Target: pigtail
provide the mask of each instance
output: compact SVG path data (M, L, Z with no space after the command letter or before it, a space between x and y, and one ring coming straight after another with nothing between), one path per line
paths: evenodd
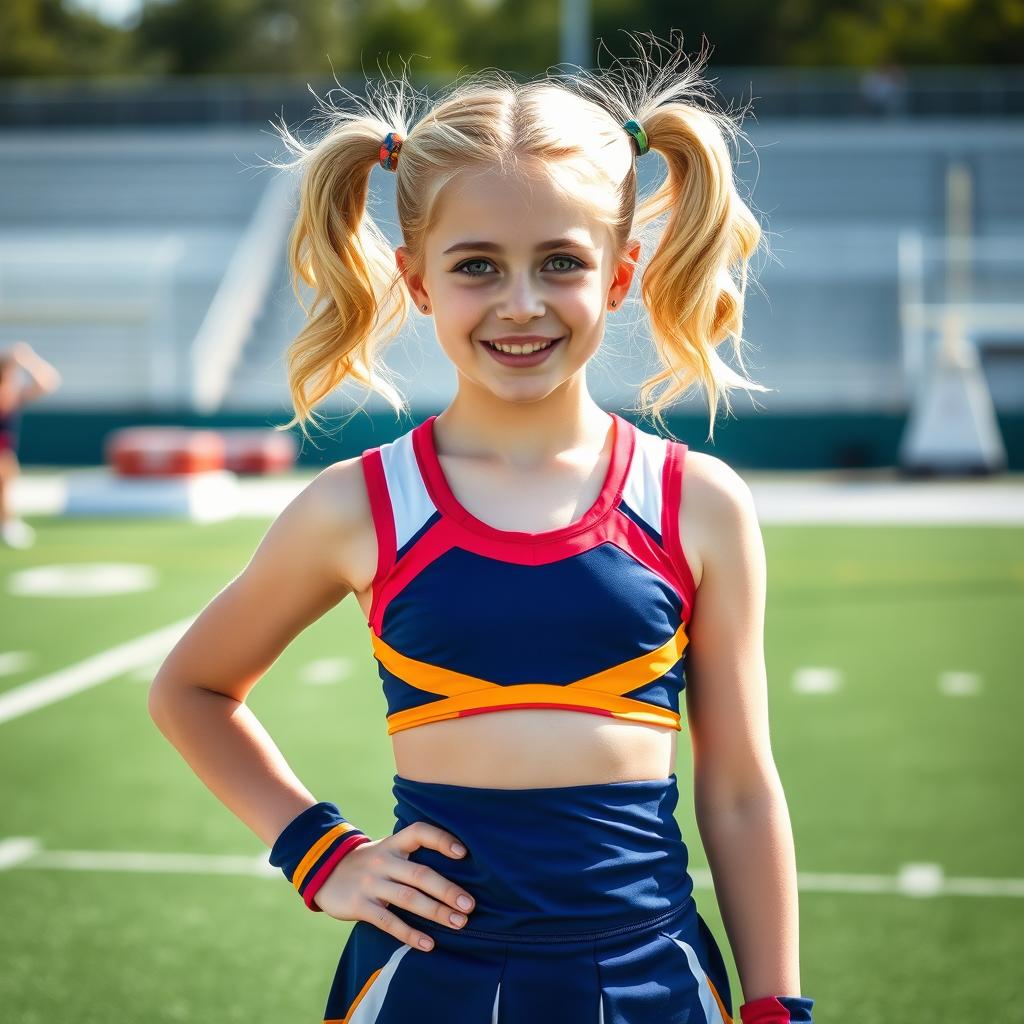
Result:
M742 369L741 332L749 261L761 242L761 228L735 187L729 144L742 135L738 117L718 108L702 72L711 54L706 45L691 59L684 50L682 33L673 29L667 42L650 33L624 33L636 52L633 56L615 57L608 68L596 73L581 68L571 75L558 75L560 83L605 110L614 122L620 147L636 155L623 183L622 240L634 234L655 247L639 276L642 300L649 316L653 341L662 369L640 385L639 404L667 431L660 411L695 383L707 392L710 410L709 436L712 440L718 400L723 397L728 411L730 389L772 391L731 369L715 350L726 337L732 337L737 361ZM636 161L655 158L637 154L635 144L619 127L631 119L641 122L650 150L659 152L667 166L667 175L651 196L637 196ZM667 215L667 223L657 231L651 225Z
M338 125L305 155L298 214L289 239L288 256L294 289L309 321L287 350L288 382L296 415L286 427L316 417L313 408L348 378L381 395L399 413L404 399L386 376L386 367L376 365L381 347L399 333L407 315L409 301L396 270L392 249L367 210L369 175L378 162L379 145L389 129L385 123L355 118ZM308 309L303 303L300 281L314 290L314 298Z
M713 438L715 414L721 396L728 412L731 388L759 391L771 390L734 371L721 358L715 348L729 336L742 369L741 333L748 264L760 241L762 229L736 191L730 154L720 127L720 116L687 103L673 102L656 108L641 117L651 147L664 157L669 171L662 185L638 206L635 225L641 229L658 218L668 216L662 237L641 278L641 293L650 317L653 339L663 369L640 385L640 401L659 421L661 409L675 400L691 383L700 382L708 394L710 412L709 439ZM666 386L652 401L652 394L660 384Z
M314 407L348 379L379 395L399 414L407 407L379 353L400 332L410 310L410 300L396 266L393 248L368 211L370 173L379 165L380 145L389 130L407 136L404 81L384 84L377 96L361 97L341 87L357 109L349 110L320 101L327 130L309 147L293 135L284 124L274 125L296 160L271 165L300 171L301 177L297 215L289 237L287 253L293 289L308 322L290 344L286 354L289 390L296 416L276 429L284 430L298 424L307 438L305 420L316 421ZM314 292L309 306L305 304L302 284Z

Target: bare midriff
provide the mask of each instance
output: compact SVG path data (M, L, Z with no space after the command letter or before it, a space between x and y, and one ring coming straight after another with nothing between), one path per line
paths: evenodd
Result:
M558 709L506 709L417 726L392 734L397 774L413 780L458 785L509 789L566 786L633 780L666 778L674 771L677 730L640 723L620 721L602 715Z

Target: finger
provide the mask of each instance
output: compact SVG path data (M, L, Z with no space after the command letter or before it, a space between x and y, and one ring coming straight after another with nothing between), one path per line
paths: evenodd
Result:
M419 950L430 950L433 946L433 940L429 935L410 926L396 915L380 904L371 901L366 906L362 919L391 935L408 945Z
M449 832L427 822L419 821L412 823L390 837L392 844L406 856L417 848L424 847L436 850L449 856L460 857L464 855L465 848L458 838Z
M378 890L380 896L388 905L401 907L429 920L433 920L450 928L461 928L467 923L467 915L454 910L450 907L433 899L414 886L405 883L382 880Z
M391 866L390 876L396 883L404 883L446 905L440 907L439 913L446 915L452 911L468 914L474 908L475 902L472 896L459 885L440 874L428 865L396 857L396 863ZM431 901L432 908L436 909L437 905ZM421 916L435 916L432 914L421 914Z

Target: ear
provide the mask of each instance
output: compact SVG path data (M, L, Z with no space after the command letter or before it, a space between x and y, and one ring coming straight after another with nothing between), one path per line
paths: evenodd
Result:
M609 309L620 309L629 291L635 272L641 249L641 242L633 239L628 245L624 258L618 262L615 268L607 298ZM614 299L615 306L610 306Z
M410 253L406 246L400 246L395 251L396 263L401 274L405 285L413 301L419 310L423 312L423 305L427 306L429 311L429 297L423 287L422 276L409 273L408 268L410 264Z

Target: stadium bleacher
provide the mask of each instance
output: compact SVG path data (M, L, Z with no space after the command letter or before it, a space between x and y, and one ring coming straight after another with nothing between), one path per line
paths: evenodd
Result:
M65 386L38 404L39 410L80 408L288 412L284 351L304 321L287 275L285 241L294 211L294 179L260 161L285 155L281 141L266 127L235 125L118 130L51 127L44 132L7 130L0 165L0 344L23 336L64 372ZM1019 239L1024 231L1024 199L1012 185L1024 172L1024 129L1007 120L943 121L846 120L839 122L802 118L746 122L737 166L742 188L766 230L765 246L753 262L747 293L744 358L750 377L776 390L756 396L757 408L770 412L829 410L900 413L907 408L908 386L903 367L897 249L901 233L941 239L946 221L944 174L952 160L967 161L973 175L973 220L978 239ZM640 306L634 302L608 320L607 347L591 366L591 388L597 400L624 406L635 401L637 386L654 370ZM454 388L453 371L436 352L431 324L413 312L400 341L386 357L412 407L438 407ZM1003 352L992 360L1004 385L992 387L998 410L1024 406L1019 362ZM399 244L391 179L372 174L373 210L393 244ZM1000 298L1021 282L1015 272L978 283ZM349 407L364 396L345 386L323 406L329 412ZM655 159L641 164L642 188L650 189L664 165ZM198 389L218 374L224 381L200 401ZM699 414L704 401L694 394L680 405ZM753 411L753 402L736 394L735 413ZM370 411L387 407L374 396L366 404Z

